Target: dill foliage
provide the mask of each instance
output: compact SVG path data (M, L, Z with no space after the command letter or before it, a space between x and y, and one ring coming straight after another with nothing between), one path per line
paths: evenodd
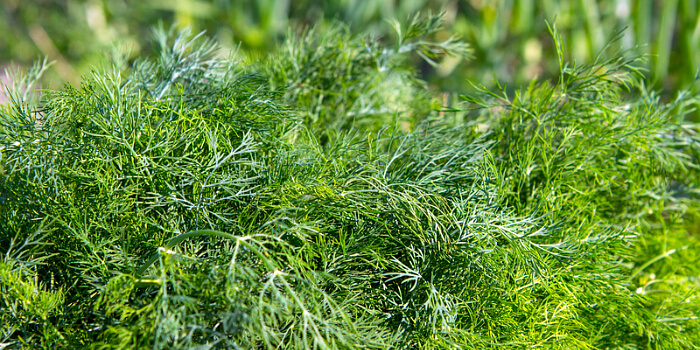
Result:
M623 54L605 55L586 65L560 63L559 81L537 81L510 94L504 86L455 99L429 91L408 63L417 56L435 65L445 55L469 56L469 47L454 38L436 43L428 38L440 25L439 15L395 25L398 45L385 47L376 38L352 35L344 26L319 27L290 36L277 52L257 62L222 55L213 41L185 32L157 31L160 56L92 72L79 85L34 96L32 87L47 64L39 63L9 90L11 101L0 109L0 347L125 349L129 348L326 349L564 348L691 349L700 345L699 218L699 126L684 119L698 104L698 96L687 92L666 103L644 86L636 60ZM560 57L560 38L550 27Z

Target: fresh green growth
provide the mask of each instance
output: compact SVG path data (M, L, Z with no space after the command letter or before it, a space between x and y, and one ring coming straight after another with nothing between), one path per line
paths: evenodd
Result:
M411 52L437 66L436 60L447 56L464 58L470 55L471 49L454 36L443 42L431 42L428 37L441 29L442 16L429 16L429 20L423 20L417 14L404 28L396 21L392 23L399 37L396 49L385 49L377 39L370 36L363 38L353 36L347 27L339 25L317 27L300 35L291 34L284 46L271 58L267 69L273 86L283 86L285 90L284 101L294 107L301 116L305 124L310 126L316 134L354 129L362 132L377 131L384 126L402 123L407 127L422 119L431 102L423 83L419 81L407 61ZM439 105L431 107L439 109Z
M689 92L664 105L643 85L636 61L622 54L583 65L560 64L559 82L537 82L509 97L505 89L481 92L445 107L405 65L408 54L468 54L460 42L428 43L423 35L438 27L437 16L399 28L399 47L383 47L370 37L352 36L341 26L311 30L300 36L291 35L287 44L263 62L250 64L219 53L213 42L187 33L159 34L160 56L139 61L128 71L116 68L93 71L80 86L45 92L41 103L30 102L28 89L14 89L11 103L0 107L0 345L10 348L168 348L312 349L573 348L697 348L700 341L698 316L700 191L698 125L684 120L699 100ZM551 29L559 53L561 40Z
M608 39L623 28L629 28L621 45L650 57L645 64L649 70L646 80L648 84L664 88L664 99L689 86L700 67L700 3L696 0L622 0L606 1L584 0L481 0L447 1L443 0L361 1L336 0L308 1L268 0L245 1L235 0L109 0L66 0L56 1L34 0L3 0L0 11L0 77L3 67L15 63L27 68L40 54L56 61L56 66L45 77L45 81L78 83L80 75L89 72L108 48L115 44L130 47L133 58L155 52L148 34L153 25L160 22L193 28L197 32L204 30L227 48L240 47L242 52L255 54L266 53L277 48L289 27L307 27L339 20L348 25L353 33L369 31L393 43L392 28L384 21L389 18L406 18L417 11L446 12L446 27L430 36L434 39L447 37L457 32L473 46L475 59L468 64L458 64L460 59L450 58L438 69L422 66L421 76L444 91L469 92L465 79L487 83L493 75L517 85L526 84L535 77L549 79L556 70L557 56L551 45L544 20L556 21L563 36L564 53L569 61L588 62L604 47Z

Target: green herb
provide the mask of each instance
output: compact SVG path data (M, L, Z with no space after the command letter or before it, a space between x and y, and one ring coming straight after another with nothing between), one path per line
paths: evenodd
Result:
M559 81L536 81L511 95L503 84L457 100L432 94L405 63L412 52L436 63L446 55L468 55L468 48L454 38L440 44L427 41L425 35L440 27L439 15L396 26L400 38L398 47L384 47L374 38L353 36L341 25L314 28L302 35L292 35L276 54L254 63L221 54L210 40L184 32L158 32L159 57L137 61L128 71L118 67L93 71L79 86L46 92L39 104L20 89L14 90L11 103L0 107L0 253L0 343L3 347L308 349L525 348L696 348L700 344L698 282L699 125L686 120L699 98L687 92L666 104L644 86L638 60L621 52L580 66L564 64L559 34L550 26L559 58Z

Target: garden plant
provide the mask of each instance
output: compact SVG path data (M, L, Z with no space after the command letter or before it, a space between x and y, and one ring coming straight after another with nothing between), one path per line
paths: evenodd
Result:
M440 29L442 16L414 16L404 23L391 22L398 38L394 46L370 35L355 35L343 24L322 24L301 32L290 32L276 51L255 58L224 52L204 34L160 29L156 31L157 56L140 58L131 64L118 55L81 78L80 83L55 90L35 90L40 75L51 66L45 60L12 79L8 103L0 105L0 348L199 349L447 349L533 348L578 349L692 349L700 347L700 189L700 125L688 118L700 100L688 90L665 102L645 84L644 59L620 50L615 38L590 63L566 63L557 26L548 24L559 69L554 80L534 80L527 86L506 89L506 82L472 82L474 94L457 96L437 91L421 80L412 63L417 58L437 67L447 57L470 58L470 47L455 37L436 42L430 34Z

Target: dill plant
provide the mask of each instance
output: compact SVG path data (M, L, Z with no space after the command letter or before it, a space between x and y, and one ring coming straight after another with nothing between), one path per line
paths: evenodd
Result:
M319 349L514 348L694 348L698 339L698 127L684 118L699 103L696 96L685 92L666 104L644 86L636 62L623 54L605 55L585 66L560 63L560 80L537 82L510 95L505 88L481 91L445 106L406 65L408 55L417 54L433 62L445 54L468 55L468 47L454 39L438 44L425 38L440 25L439 17L415 18L404 27L396 23L399 45L385 48L372 38L353 36L341 25L289 35L288 42L266 60L254 63L220 55L214 42L188 33L158 32L159 56L85 75L80 86L44 92L42 101L33 101L29 88L46 64L39 64L11 93L12 101L0 111L1 174L0 181L0 342L7 347ZM560 38L551 30L561 58Z

